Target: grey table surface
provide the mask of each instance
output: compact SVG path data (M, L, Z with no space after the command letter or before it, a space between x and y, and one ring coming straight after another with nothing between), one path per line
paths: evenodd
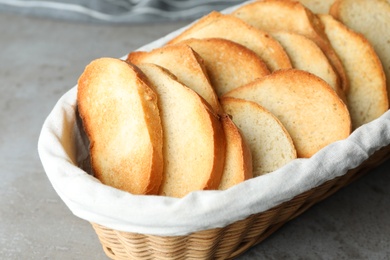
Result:
M0 13L0 197L0 259L107 259L95 234L89 223L74 216L56 194L44 172L37 153L37 140L44 120L58 99L75 84L85 65L95 58L104 56L119 57L188 23L176 22L141 25L114 25L73 22ZM266 240L238 258L243 260L248 259L390 259L390 161L324 201L316 205L302 215L287 224Z

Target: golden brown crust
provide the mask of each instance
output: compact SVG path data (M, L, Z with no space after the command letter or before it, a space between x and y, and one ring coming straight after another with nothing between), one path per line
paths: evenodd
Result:
M348 90L348 80L345 73L343 65L326 37L322 23L316 15L303 5L301 3L294 1L272 0L264 0L262 1L257 1L243 6L234 11L232 14L255 27L268 32L277 31L289 31L304 35L315 42L321 49L331 62L335 70L339 74L340 86L346 94Z
M221 38L206 38L200 39L191 38L181 42L188 45L201 56L203 60L212 85L218 96L220 96L229 91L235 88L248 83L256 79L264 76L270 74L266 64L252 51L242 45L232 41Z
M354 129L377 118L388 110L389 106L388 101L388 96L386 86L386 80L382 65L374 49L364 36L353 31L329 15L321 15L320 18L325 26L327 35L345 66L350 85L350 89L347 95L347 103L351 116L353 128Z
M168 44L173 44L191 38L223 38L240 44L255 52L267 65L270 70L273 71L278 69L291 68L291 64L287 55L279 43L268 34L251 26L234 16L213 11L199 20L194 24L175 38L168 42Z
M299 34L286 31L279 31L271 34L278 40L284 48L289 56L293 66L293 68L307 71L325 80L336 92L343 101L346 102L346 97L344 92L341 88L338 75L335 71L332 65L321 49L310 39L305 36Z
M162 129L160 120L156 94L147 84L144 80L145 78L138 69L127 63L118 59L108 58L101 58L91 62L80 77L78 83L78 109L87 135L90 141L90 151L92 167L94 174L103 183L134 194L157 194L162 178Z
M212 110L207 102L192 90L179 82L166 69L154 64L138 64L139 68L146 74L150 81L154 86L160 99L159 106L164 135L164 145L163 149L164 161L164 177L159 194L174 197L183 197L191 191L209 189L217 189L220 182L224 166L226 141L219 116Z
M337 95L326 82L316 76L307 72L294 69L288 70L281 70L263 78L229 92L225 96L240 98L256 102L274 114L282 123L290 134L297 150L298 157L310 157L319 150L325 146L335 141L344 139L348 137L351 131L351 121L348 109L345 104Z
M160 66L166 69L176 76L179 81L199 94L208 102L215 112L219 113L221 110L217 95L212 87L203 61L199 55L188 46L183 44L176 44L174 45L169 45L154 49L149 52L132 52L128 54L127 61L137 65L143 63L152 63Z
M253 177L252 168L252 158L251 154L250 149L240 131L228 115L224 114L221 118L222 123L226 139L226 155L224 169L219 187L217 188L220 190L225 190L235 185Z
M335 0L335 1L331 6L329 10L329 14L336 18L337 19L341 18L339 17L339 13L340 7L342 1L338 0Z
M352 1L348 0L337 0L331 7L330 14L349 28L354 31L363 35L370 43L373 47L382 64L386 77L387 81L386 83L388 96L390 92L390 30L389 32L390 24L390 2L385 0L356 0Z
M227 114L231 115L233 121L241 131L250 149L252 157L253 176L255 177L269 173L278 169L297 157L297 153L290 135L280 121L266 109L255 102L239 98L229 97L222 97L221 102L222 106Z

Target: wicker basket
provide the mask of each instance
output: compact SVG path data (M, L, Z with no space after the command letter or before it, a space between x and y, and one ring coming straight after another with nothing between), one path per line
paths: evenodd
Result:
M111 226L118 223L117 219L112 220L112 213L104 207L102 211L102 205L106 205L118 197L125 197L123 194L114 196L109 189L95 180L82 165L88 154L88 146L76 116L76 86L60 99L46 120L41 133L38 146L39 154L45 170L57 193L75 215L90 222L97 233L106 255L112 259L232 259L240 255L253 246L261 242L287 222L303 213L310 207L326 198L379 165L390 157L390 112L373 124L368 125L346 144L356 144L359 151L365 156L358 160L351 160L346 168L342 164L346 159L355 157L348 155L346 148L351 146L343 146L342 156L336 160L331 156L326 156L327 162L332 161L335 167L329 170L329 176L321 176L316 185L311 185L306 189L296 189L293 194L260 210L256 209L245 215L229 220L228 224L216 224L210 225L205 228L189 229L191 233L187 235L172 236L141 234L135 232L144 232L132 227L128 232L112 229L113 226L122 229L123 225ZM166 36L140 48L139 51L147 51L163 45L186 28L184 27ZM296 168L284 168L286 173L299 172ZM131 214L124 215L119 219L126 222L133 212L128 210ZM321 156L333 154L330 146L327 153L323 152ZM314 171L319 172L318 168L310 168L310 174ZM147 204L148 208L154 208L155 204ZM203 218L200 210L196 217ZM128 202L130 198L127 195L124 201ZM143 228L148 227L148 223L143 223ZM101 225L103 222L106 226L110 224L111 228ZM154 212L145 216L154 216ZM160 221L160 227L166 223ZM244 186L234 191L241 191ZM262 182L249 182L250 184ZM172 234L185 234L180 232ZM186 226L181 222L181 227ZM240 193L231 193L235 195ZM371 154L369 158L365 160Z
M269 236L287 222L292 219L300 215L316 203L321 201L360 177L390 158L390 146L386 146L375 153L358 167L349 171L345 174L332 180L326 182L319 186L301 194L269 210L252 215L243 220L238 221L223 228L218 228L196 232L185 236L164 236L146 235L134 233L128 233L115 230L93 223L92 224L102 244L104 250L108 257L112 259L232 259L243 253L251 247L258 244Z

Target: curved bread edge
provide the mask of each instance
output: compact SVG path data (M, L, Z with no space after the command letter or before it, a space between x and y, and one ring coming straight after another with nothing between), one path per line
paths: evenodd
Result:
M102 183L135 194L157 194L161 183L163 163L162 152L162 130L156 94L153 89L149 86L145 77L137 68L118 59L102 58L93 61L88 65L78 80L78 92L77 97L78 109L86 133L90 141L90 151L92 168L95 175Z
M163 180L159 194L174 197L182 197L193 191L211 189L217 189L219 185L224 167L226 143L223 129L218 115L214 113L207 102L191 89L177 81L175 77L167 70L157 65L144 63L137 65L146 75L155 88L159 98L159 103L163 132L164 144L163 148L164 166Z

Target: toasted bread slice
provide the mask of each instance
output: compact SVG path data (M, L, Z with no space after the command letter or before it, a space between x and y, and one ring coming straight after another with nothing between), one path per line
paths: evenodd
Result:
M390 29L390 3L385 0L338 0L331 6L330 14L349 28L356 32L363 34L366 39L370 42L381 61L387 80L387 92L390 93Z
M170 45L157 48L149 52L132 52L128 54L127 60L136 65L142 63L152 63L160 66L168 70L177 77L179 81L199 94L207 101L216 112L220 112L221 109L217 95L211 84L203 61L199 55L188 46L183 44L178 44L176 45Z
M119 59L107 58L102 58L93 61L88 65L78 80L78 92L77 96L78 110L86 133L90 141L90 152L92 168L95 175L102 183L135 194L157 194L162 180L163 159L162 154L162 128L157 101L157 96L153 89L149 86L145 77L137 68Z
M325 27L325 31L333 46L344 64L350 84L350 89L347 95L347 105L349 109L351 117L353 130L354 129L377 118L387 111L389 107L388 95L387 93L385 76L382 65L374 49L364 36L353 31L329 15L321 15L320 17Z
M272 36L280 42L289 56L293 67L294 68L312 73L326 81L336 92L345 102L345 94L340 85L338 78L338 74L334 70L331 64L320 48L311 40L305 36L298 34L285 31L272 32Z
M251 26L234 16L213 11L196 22L186 30L179 35L167 43L170 44L177 43L186 39L193 38L223 38L240 44L255 52L267 65L271 71L287 68L291 68L291 64L287 55L280 44L268 34Z
M220 96L229 91L237 87L247 84L255 79L260 78L271 73L270 72L265 63L254 52L239 44L222 38L213 38L197 39L191 38L182 42L188 45L201 56L203 60L212 85L218 96Z
M253 175L255 177L269 173L281 167L298 156L292 140L285 128L277 118L257 103L242 99L238 99L230 97L225 97L221 99L222 107L227 114L231 115L233 122L238 126L249 146L252 155Z
M210 189L218 189L224 167L226 143L223 128L218 116L215 114L204 99L199 96L196 92L177 81L174 76L165 69L155 64L139 64L138 66L146 75L155 88L159 98L159 105L163 131L163 148L164 166L163 181L160 190L161 195L176 197L182 197L192 191Z
M244 5L233 12L232 14L253 26L266 32L281 31L285 31L292 32L303 35L314 41L321 49L327 57L338 74L342 90L346 93L348 90L348 83L344 68L342 63L332 47L324 32L324 29L322 24L318 17L301 3L295 1L277 0L264 0L262 1L257 1Z
M335 141L344 139L349 136L351 129L351 119L347 108L345 104L327 83L318 77L310 73L304 71L293 69L288 70L280 70L244 86L238 88L224 95L227 96L249 100L257 103L264 107L276 116L282 123L290 134L296 148L298 157L310 157L323 147Z
M233 186L253 177L252 168L252 157L250 149L248 145L241 132L228 115L225 115L221 117L223 127L226 139L226 153L224 169L221 181L218 190L225 190Z
M313 12L317 14L328 14L331 6L335 1L336 0L298 0L298 1Z

